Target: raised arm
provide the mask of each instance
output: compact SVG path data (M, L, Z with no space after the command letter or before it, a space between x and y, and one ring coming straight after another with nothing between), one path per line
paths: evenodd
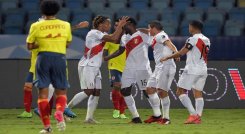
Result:
M110 35L104 35L102 39L103 40L107 42L119 43L117 42L119 42L123 32L123 26L128 22L126 21L130 18L128 17L121 17L123 18L119 20L118 25L114 33Z

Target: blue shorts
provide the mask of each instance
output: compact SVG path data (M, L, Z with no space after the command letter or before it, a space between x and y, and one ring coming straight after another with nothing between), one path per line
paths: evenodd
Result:
M28 83L33 83L33 73L32 72L28 72L25 82Z
M110 71L110 77L111 87L113 87L113 83L116 82L121 82L122 74L123 73L117 70L112 69L108 71Z
M50 83L51 84L52 84L55 89L65 89L69 88L69 85L67 75L67 68L66 59L65 55L57 53L47 52L40 52L37 59L36 68L37 78L37 82L36 84L37 88L48 88Z

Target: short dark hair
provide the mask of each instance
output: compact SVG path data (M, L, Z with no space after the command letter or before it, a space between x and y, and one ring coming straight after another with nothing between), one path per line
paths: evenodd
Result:
M103 23L108 19L110 19L108 17L99 15L100 16L96 16L93 20L93 28L97 29L100 24Z
M201 32L203 28L203 22L199 20L192 20L189 24L195 28L199 29Z
M40 7L41 11L42 14L48 16L53 16L57 14L59 12L60 8L60 3L59 5L58 1L54 0L42 0Z
M149 26L152 28L156 28L158 30L163 30L163 26L162 26L161 22L160 22L156 20L151 22L150 21Z
M134 25L135 27L137 24L137 23L135 19L131 17L126 21Z

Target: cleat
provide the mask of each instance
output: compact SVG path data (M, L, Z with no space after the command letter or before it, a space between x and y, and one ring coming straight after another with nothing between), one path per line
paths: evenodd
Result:
M120 111L118 110L114 110L113 113L113 118L116 119L120 117Z
M65 108L64 113L67 117L74 118L78 116L73 112L72 112L70 108Z
M87 119L83 122L86 124L101 124L101 123L93 119Z
M163 125L167 125L171 124L171 121L168 119L164 118L162 119L158 122L156 123Z
M54 116L57 121L57 127L59 131L65 131L66 127L65 121L64 120L63 113L60 111L56 111Z
M146 120L143 122L148 123L158 122L162 120L161 116L155 117L156 116L151 116Z
M201 124L201 118L198 114L198 118L195 122L194 120L194 124Z
M120 114L120 119L128 119L128 117L124 114Z
M133 118L131 121L131 122L128 123L132 124L141 124L142 123L142 119L141 121L140 117L135 117L137 118Z
M201 118L197 115L190 115L186 121L185 120L184 124L197 124L198 123L197 119L198 120Z
M24 112L17 116L17 118L32 118L32 113L30 111L30 113L25 111Z
M43 134L51 134L52 132L52 131L51 127L47 127L49 128L43 129L38 133Z
M35 114L40 117L40 114L38 108L35 108L34 111Z

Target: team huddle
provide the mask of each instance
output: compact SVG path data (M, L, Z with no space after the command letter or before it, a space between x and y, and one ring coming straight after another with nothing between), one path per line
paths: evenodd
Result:
M186 64L185 68L179 79L177 86L177 94L182 104L189 112L189 118L183 123L188 124L200 124L204 103L202 93L207 76L207 57L210 46L210 40L201 33L203 26L202 22L196 20L189 22L189 31L192 36L187 39L182 49L178 51L166 32L164 32L164 28L160 22L156 21L151 21L146 28L137 28L137 23L135 19L125 16L115 21L115 30L112 34L108 34L111 28L111 22L110 18L103 16L98 16L93 19L93 28L88 33L85 40L85 51L83 56L78 63L78 74L82 91L74 96L72 100L67 104L66 92L69 87L67 76L67 64L65 56L67 48L72 39L71 31L72 29L69 23L55 18L55 16L59 10L59 7L55 1L48 0L41 2L42 20L32 24L27 40L27 47L37 57L32 57L32 69L25 85L25 95L31 96L32 85L35 85L39 90L38 103L38 107L35 111L39 114L44 126L40 133L52 133L50 118L50 100L55 93L56 103L56 111L54 116L57 121L57 127L60 131L64 131L66 127L64 115L72 118L77 116L70 109L88 97L87 113L84 123L100 123L94 119L94 113L99 102L100 92L103 92L102 88L100 67L104 61L109 61L108 66L112 84L113 92L118 95L113 101L115 111L113 113L113 118L127 118L124 114L126 105L132 116L131 123L142 123L142 121L136 107L135 101L131 92L132 88L136 85L139 90L142 90L153 110L153 114L147 119L143 123L151 123L155 122L159 124L166 125L171 124L169 113L170 105L170 101L168 93L176 72L176 68L175 61L179 61L181 56L187 55ZM155 68L153 73L149 63L148 50L149 46L153 48L155 63ZM195 109L187 93L192 89L195 99ZM23 100L29 108L25 110L30 112L30 106L26 102L31 100ZM119 108L121 104L123 108ZM113 51L109 48L112 47Z

